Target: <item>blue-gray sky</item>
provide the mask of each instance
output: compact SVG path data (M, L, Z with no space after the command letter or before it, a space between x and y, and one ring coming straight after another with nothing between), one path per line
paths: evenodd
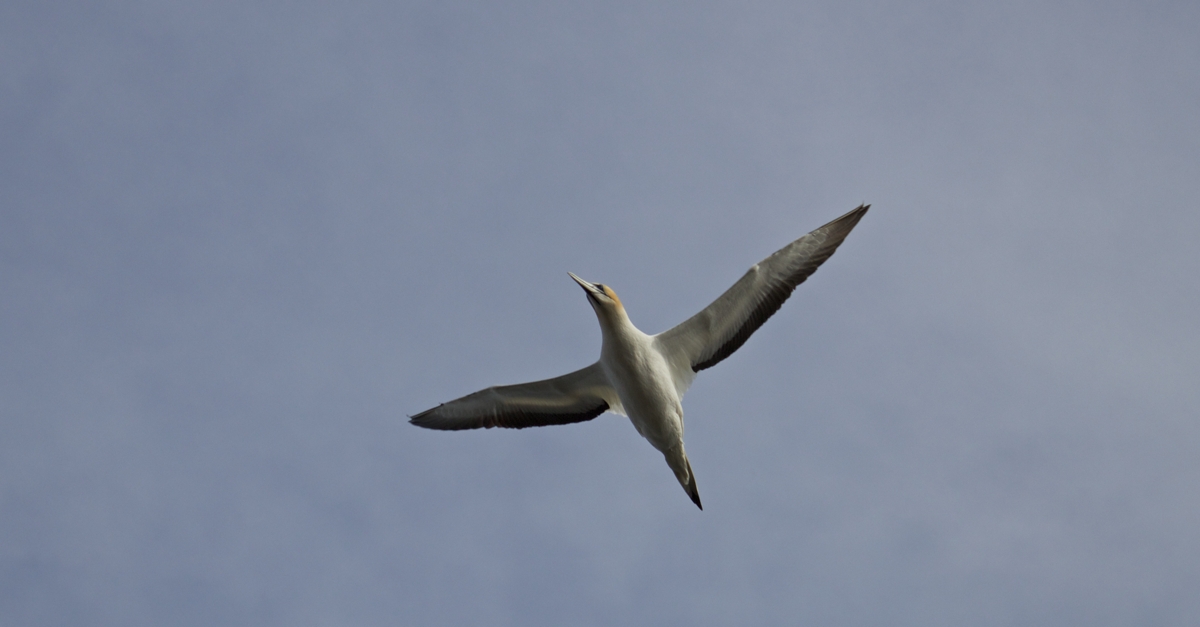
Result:
M12 1L0 8L0 620L3 625L1130 625L1187 625L1200 613L1200 277L1200 211L1200 6L1193 2L861 3L52 3ZM484 386L554 376L598 357L599 327L568 270L614 287L643 331L660 332L706 304L762 256L863 201L875 206L837 254L734 356L699 377L685 400L688 447L706 509L697 512L654 449L617 415L570 427L440 434L408 426L406 416Z

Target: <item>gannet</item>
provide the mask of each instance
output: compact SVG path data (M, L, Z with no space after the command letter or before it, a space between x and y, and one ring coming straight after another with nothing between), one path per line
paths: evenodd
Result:
M744 276L707 307L677 326L656 335L647 335L633 325L619 297L610 286L590 282L568 273L583 289L597 316L603 334L600 360L582 369L555 378L514 385L490 387L409 417L412 424L429 429L454 430L501 427L517 428L586 422L607 411L628 416L638 433L660 451L682 487L697 507L702 508L694 474L684 447L684 427L681 400L699 371L712 367L733 353L787 300L796 287L830 257L870 207L865 204L790 243L749 269Z

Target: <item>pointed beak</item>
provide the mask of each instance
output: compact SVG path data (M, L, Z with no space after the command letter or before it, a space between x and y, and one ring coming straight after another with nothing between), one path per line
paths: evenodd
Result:
M574 280L590 295L600 294L602 292L595 285L584 280L572 273L568 272L569 276Z

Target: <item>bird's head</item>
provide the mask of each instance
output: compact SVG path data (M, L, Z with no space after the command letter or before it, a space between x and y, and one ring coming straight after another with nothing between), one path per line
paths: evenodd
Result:
M596 313L603 318L623 313L624 309L620 299L612 288L602 284L594 284L584 280L572 273L568 273L584 290Z

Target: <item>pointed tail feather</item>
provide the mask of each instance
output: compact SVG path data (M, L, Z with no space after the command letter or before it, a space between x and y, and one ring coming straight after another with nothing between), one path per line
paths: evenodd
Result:
M685 463L687 467L688 475L688 482L684 487L688 495L701 511L703 509L699 496L697 486L694 474L690 465L690 461L685 457Z

